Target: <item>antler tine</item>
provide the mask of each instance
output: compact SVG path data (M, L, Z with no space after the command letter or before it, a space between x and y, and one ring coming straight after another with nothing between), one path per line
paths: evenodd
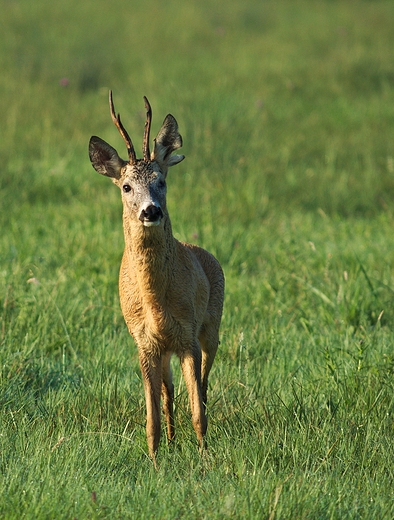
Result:
M112 89L109 92L109 100L111 116L114 123L122 137L126 145L128 151L128 155L130 164L135 164L137 161L136 155L132 141L122 123L120 118L120 114L116 115L112 94Z
M147 111L144 131L143 150L143 156L145 161L151 160L150 159L150 151L149 147L150 131L152 115L152 111L148 99L144 96L145 107Z

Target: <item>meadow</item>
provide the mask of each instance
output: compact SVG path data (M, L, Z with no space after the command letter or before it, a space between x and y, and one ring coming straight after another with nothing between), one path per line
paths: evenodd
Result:
M293 0L143 1L9 0L2 2L0 54L0 519L225 519L390 519L394 517L394 3L390 0ZM200 456L191 422L185 386L174 358L176 443L168 446L162 434L157 472L147 454L144 398L136 348L126 328L119 308L117 282L123 244L120 197L116 186L92 170L87 153L89 137L96 134L112 144L125 157L127 152L109 116L108 89L138 150L142 145L145 94L153 107L153 135L169 111L178 119L186 160L168 173L168 205L175 237L201 245L220 259L227 280L220 348L210 377L208 451Z

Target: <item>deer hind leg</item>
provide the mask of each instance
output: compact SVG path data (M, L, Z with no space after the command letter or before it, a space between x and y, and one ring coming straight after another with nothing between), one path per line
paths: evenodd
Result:
M173 440L175 436L174 423L173 405L174 393L174 386L172 382L172 373L170 363L171 353L167 353L163 356L162 363L162 390L161 390L163 401L163 411L166 419L167 427L167 436L169 441Z
M146 403L146 431L149 453L156 466L156 454L160 438L160 423L161 419L160 402L160 398L162 382L162 362L160 357L148 358L140 352L140 363L143 379Z
M193 426L195 431L201 448L205 447L204 438L207 428L207 421L202 399L201 386L201 349L198 342L191 350L181 357L181 366L187 389L189 396Z
M202 349L201 379L201 386L203 404L205 409L207 402L208 377L214 361L218 348L219 343L219 339L218 330L203 329L200 335L200 341Z

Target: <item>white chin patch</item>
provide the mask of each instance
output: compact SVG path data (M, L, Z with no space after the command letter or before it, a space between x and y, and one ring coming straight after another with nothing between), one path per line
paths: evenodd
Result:
M161 219L159 219L155 221L144 221L143 224L146 227L152 227L159 226L161 222Z

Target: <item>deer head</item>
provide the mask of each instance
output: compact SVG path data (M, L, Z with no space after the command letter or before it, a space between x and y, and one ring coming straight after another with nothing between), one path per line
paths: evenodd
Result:
M125 161L120 157L115 149L99 137L92 136L89 145L89 155L93 166L98 173L110 177L117 186L121 189L123 205L134 218L146 227L159 226L165 214L166 204L166 178L169 167L179 163L184 159L184 155L170 155L174 151L182 146L182 138L178 131L178 125L175 119L171 114L167 115L155 140L152 154L149 148L149 141L152 113L150 105L146 97L144 97L147 112L143 143L143 159L137 159L133 144L120 119L120 114L116 115L112 97L112 90L109 95L110 112L113 122L118 129L127 147L129 160Z

